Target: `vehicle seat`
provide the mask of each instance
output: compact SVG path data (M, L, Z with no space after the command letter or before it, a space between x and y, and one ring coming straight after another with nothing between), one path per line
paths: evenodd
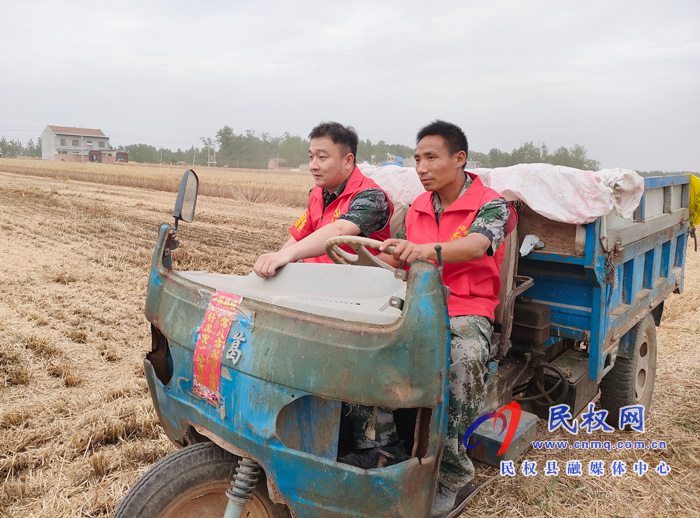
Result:
M496 331L500 331L502 325L504 308L506 297L512 290L514 286L514 279L517 266L518 241L517 238L517 226L506 238L503 244L504 248L504 254L500 272L501 280L501 287L498 295L499 303L495 310L495 315L494 322Z
M402 229L404 224L406 215L410 205L402 202L393 202L394 210L390 222L390 234L392 238L395 238Z
M512 328L514 303L516 298L534 284L533 278L517 275L517 269L519 253L517 227L506 237L503 245L505 249L500 272L501 276L501 288L498 295L499 303L495 310L494 329L491 340L490 359L499 360L504 357L510 347L510 335Z
M512 327L513 310L515 299L535 282L530 278L517 275L517 268L519 252L517 227L507 236L503 244L504 248L504 254L500 272L501 276L501 287L498 295L499 303L495 310L494 329L491 340L491 346L489 358L499 360L504 356L510 347L509 339ZM410 205L400 202L394 202L394 211L390 223L390 231L391 237L396 237L403 227L406 215Z

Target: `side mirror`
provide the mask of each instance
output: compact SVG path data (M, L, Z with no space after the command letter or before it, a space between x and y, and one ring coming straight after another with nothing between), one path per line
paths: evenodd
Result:
M188 223L192 222L194 218L195 209L198 190L198 178L195 172L190 169L185 172L182 178L177 196L173 215L176 220L176 227L179 219Z

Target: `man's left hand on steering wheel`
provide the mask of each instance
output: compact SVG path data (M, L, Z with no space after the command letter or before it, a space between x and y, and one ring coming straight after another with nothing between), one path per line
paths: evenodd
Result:
M358 236L350 236L344 235L330 238L325 242L325 252L327 256L337 264L347 264L365 266L377 266L388 270L394 273L396 269L392 266L378 258L366 249L368 248L379 249L383 242L376 240ZM347 245L355 251L354 255L341 248L342 245ZM393 254L393 247L390 246L383 251L388 254Z

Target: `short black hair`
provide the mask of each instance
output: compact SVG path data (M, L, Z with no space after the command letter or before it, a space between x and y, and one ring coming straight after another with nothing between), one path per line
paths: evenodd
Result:
M449 152L453 155L463 150L468 157L468 142L465 133L457 125L441 120L436 120L421 129L417 134L416 145L426 136L440 136L444 139Z
M345 126L336 122L322 122L312 129L309 135L310 139L327 137L331 139L334 144L347 148L353 155L356 159L359 138L355 130L350 126Z

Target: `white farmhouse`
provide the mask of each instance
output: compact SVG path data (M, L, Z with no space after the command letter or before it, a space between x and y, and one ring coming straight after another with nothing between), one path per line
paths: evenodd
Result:
M54 160L70 162L90 162L113 163L120 161L128 161L128 153L120 152L112 149L107 136L99 129L67 127L48 125L42 133L41 137L42 147L42 160Z

